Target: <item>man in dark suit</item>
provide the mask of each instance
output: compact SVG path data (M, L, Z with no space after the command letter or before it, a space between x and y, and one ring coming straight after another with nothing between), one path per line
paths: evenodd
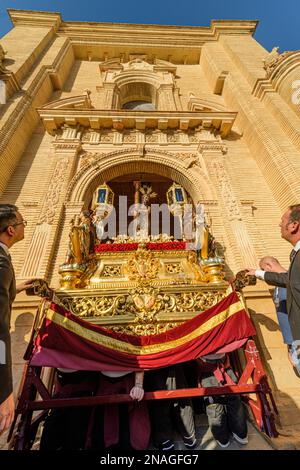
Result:
M9 204L0 204L0 434L4 431L9 428L13 420L15 407L13 393L12 369L10 335L10 327L11 307L17 293L31 286L32 281L28 281L16 286L14 270L12 264L9 250L16 242L21 241L24 237L24 228L26 224L16 206Z
M291 329L293 340L298 342L300 339L300 204L289 206L288 210L282 216L280 224L282 238L283 238L293 245L293 249L290 255L290 265L287 272L278 273L252 269L248 269L248 275L255 275L257 278L265 280L268 284L280 287L286 287L287 291L287 308L288 318Z

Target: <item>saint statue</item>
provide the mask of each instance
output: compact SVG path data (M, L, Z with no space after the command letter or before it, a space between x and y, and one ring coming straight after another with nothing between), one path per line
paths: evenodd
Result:
M135 217L133 223L133 234L134 238L138 238L145 241L149 236L149 224L150 204L149 206L150 199L157 197L157 193L153 192L151 185L144 185L138 189L142 195L141 204L135 204L135 214L134 212Z
M204 205L198 203L196 207L195 222L195 246L197 251L201 250L203 246L204 240L204 234L206 229L205 225L204 206Z
M104 237L104 234L105 220L108 215L108 213L107 211L103 212L105 213L97 214L97 210L96 212L93 216L93 221L94 227L95 225L97 239L98 239L100 244Z
M67 264L80 264L85 263L90 253L91 241L91 223L89 211L82 211L80 215L75 216L70 222L69 244L68 247L67 256L65 262Z
M91 239L91 220L89 211L85 210L81 212L80 217L80 226L79 224L80 232L80 245L81 251L83 255L83 259L86 260L88 257L90 253Z

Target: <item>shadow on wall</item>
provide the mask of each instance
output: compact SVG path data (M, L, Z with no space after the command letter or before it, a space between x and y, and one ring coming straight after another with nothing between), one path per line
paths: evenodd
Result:
M272 357L266 344L262 330L262 328L266 328L268 331L273 332L280 331L280 328L277 322L272 319L268 316L260 313L258 313L251 309L249 309L250 316L255 326L257 334L255 340L255 342L258 348L260 355L263 360L263 364L265 368L268 375L272 381L272 388L277 388L276 379L272 370L268 362ZM282 343L282 339L281 342L279 346L283 346Z
M231 141L236 141L241 139L243 135L243 133L239 133L235 131L231 130L231 131L228 135L227 137L226 135L226 140Z
M263 361L264 368L269 378L269 383L273 391L276 404L279 410L279 416L276 417L276 425L280 434L280 436L293 439L293 432L290 427L296 426L300 428L300 379L297 372L288 361L287 348L280 337L278 346L282 351L282 355L286 355L286 359L287 363L286 368L290 367L290 373L295 375L296 381L299 380L299 392L296 397L288 394L283 390L284 386L277 387L277 380L271 367L270 362L273 359L266 343L262 330L266 328L270 332L279 332L280 328L277 322L272 319L267 315L256 313L253 309L249 309L250 316L254 323L257 333L256 337L254 338L261 357ZM285 367L278 365L277 374L282 374L286 375L287 371ZM293 393L295 387L287 380L286 387L287 389L291 388L291 393Z

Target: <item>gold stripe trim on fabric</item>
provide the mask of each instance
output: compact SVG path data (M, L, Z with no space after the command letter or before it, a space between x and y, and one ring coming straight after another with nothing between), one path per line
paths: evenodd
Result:
M182 345L206 333L217 326L222 323L227 319L243 309L243 305L239 300L226 309L210 319L190 333L180 338L161 344L156 344L141 346L133 345L117 339L109 337L87 329L50 309L47 311L46 318L67 330L76 334L81 337L94 343L121 352L137 355L141 355L152 354L168 350Z

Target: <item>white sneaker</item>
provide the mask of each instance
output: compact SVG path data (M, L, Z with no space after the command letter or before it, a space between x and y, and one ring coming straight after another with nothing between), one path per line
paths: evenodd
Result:
M163 442L159 445L159 450L164 451L169 451L174 450L175 447L173 442L171 440L167 440Z
M234 433L232 433L234 439L239 443L243 445L249 444L248 443L248 438L247 436L244 438L239 437L239 436Z
M227 448L230 444L230 441L229 441L226 443L221 443L220 441L216 440L217 444L221 447L223 448Z

